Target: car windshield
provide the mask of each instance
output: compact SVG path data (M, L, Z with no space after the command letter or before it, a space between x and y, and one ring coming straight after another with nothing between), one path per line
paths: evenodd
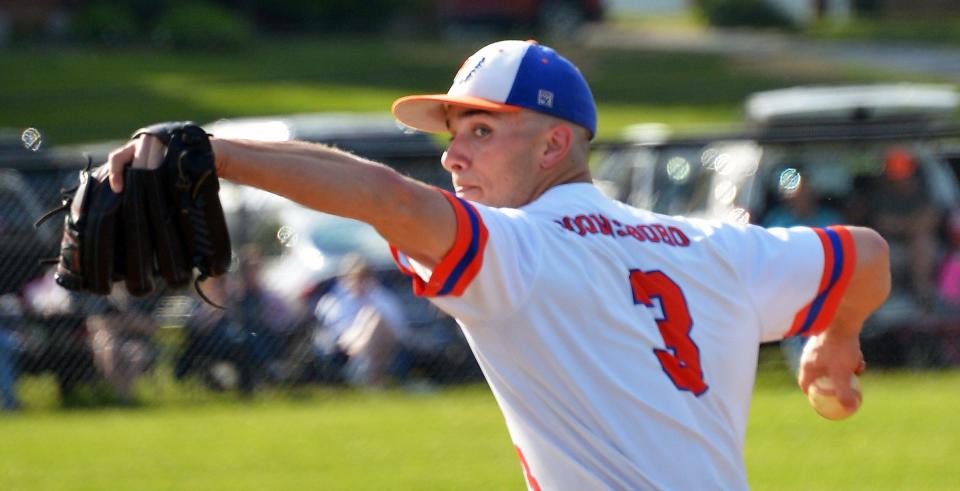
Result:
M321 218L310 228L309 237L313 246L327 256L342 256L352 252L357 252L368 258L376 258L376 260L389 260L389 248L385 240L370 226L359 221L332 216L318 214Z
M597 183L610 196L641 208L668 215L681 215L740 220L763 224L767 210L778 206L802 185L819 200L842 211L846 223L869 223L857 201L877 186L892 154L903 153L916 167L916 172L933 203L941 209L951 208L958 201L956 179L938 159L938 144L932 141L887 139L869 140L766 142L743 140L683 142L617 147L601 153Z
M687 142L648 146L620 147L604 153L600 158L597 184L610 196L637 207L668 215L711 216L718 209L731 204L737 195L736 191L745 177L756 172L760 152L755 143L746 141L720 141L716 142Z
M770 222L769 211L783 205L783 201L791 199L800 190L825 207L834 210L844 223L871 224L870 195L880 192L890 178L906 178L916 176L927 199L938 209L949 209L958 199L954 178L945 166L939 164L933 147L928 143L903 141L862 142L823 142L784 144L764 144L761 164L755 177L759 190L740 203L755 211L754 222L769 225L781 224Z

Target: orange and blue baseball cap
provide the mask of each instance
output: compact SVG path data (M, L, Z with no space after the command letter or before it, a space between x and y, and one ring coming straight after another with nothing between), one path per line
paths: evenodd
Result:
M572 122L589 130L591 138L597 133L597 113L594 99L586 80L575 65L552 49L532 41L507 40L494 43L482 48L464 62L455 77L452 85L446 94L413 95L397 99L392 106L393 115L403 124L422 131L439 133L448 131L446 119L446 107L459 106L495 112L515 112L525 108Z

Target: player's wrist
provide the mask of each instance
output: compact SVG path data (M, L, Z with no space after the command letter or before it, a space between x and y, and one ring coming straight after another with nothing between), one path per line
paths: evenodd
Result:
M215 171L219 177L224 177L227 166L227 154L225 141L214 136L210 136L209 139L214 158Z
M859 347L859 336L862 324L855 322L843 322L836 318L830 326L817 336L820 340L821 344L839 346L855 344Z

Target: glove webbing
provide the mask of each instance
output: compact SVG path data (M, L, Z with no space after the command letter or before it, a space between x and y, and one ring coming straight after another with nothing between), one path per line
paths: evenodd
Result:
M61 200L61 205L54 208L46 212L34 222L35 229L39 229L40 226L50 218L57 214L68 210L72 204L74 193L79 189L79 184L70 189L61 188L59 192ZM84 154L87 159L87 163L84 169L85 172L89 172L92 166L92 159L89 155ZM41 259L41 264L45 264L52 259L49 258ZM59 255L55 258L52 258L55 262L59 260Z
M75 192L79 189L79 183L71 188L61 188L59 192L61 201L61 205L49 210L40 217L34 223L34 228L37 229L49 219L58 214L69 210L73 202ZM42 266L47 266L57 264L60 260L60 255L52 257L39 259L38 264ZM83 155L87 158L87 162L83 172L89 172L92 167L92 157L86 153Z
M201 211L204 204L203 198L196 196L196 191L199 187L199 183L209 175L205 174L199 181L193 192L197 206L192 206L186 203L195 237L197 241L197 248L202 254L213 255L213 247L206 229L203 225L205 221ZM37 229L48 220L58 214L69 210L73 202L75 193L79 187L79 184L71 188L60 188L61 204L45 213L34 222L34 228ZM208 304L224 311L225 307L213 302L202 290L199 284L210 277L207 271L201 271L199 276L195 278L193 286L199 297ZM39 259L38 263L42 266L56 265L60 260L60 255L52 257ZM87 162L83 171L88 172L92 169L92 157L86 153ZM181 183L188 183L180 170Z

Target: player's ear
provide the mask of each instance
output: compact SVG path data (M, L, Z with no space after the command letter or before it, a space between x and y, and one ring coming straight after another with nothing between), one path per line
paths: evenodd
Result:
M573 130L568 124L562 123L556 123L549 126L545 133L545 143L541 160L541 167L545 169L550 169L555 167L566 158L573 144L574 139Z

